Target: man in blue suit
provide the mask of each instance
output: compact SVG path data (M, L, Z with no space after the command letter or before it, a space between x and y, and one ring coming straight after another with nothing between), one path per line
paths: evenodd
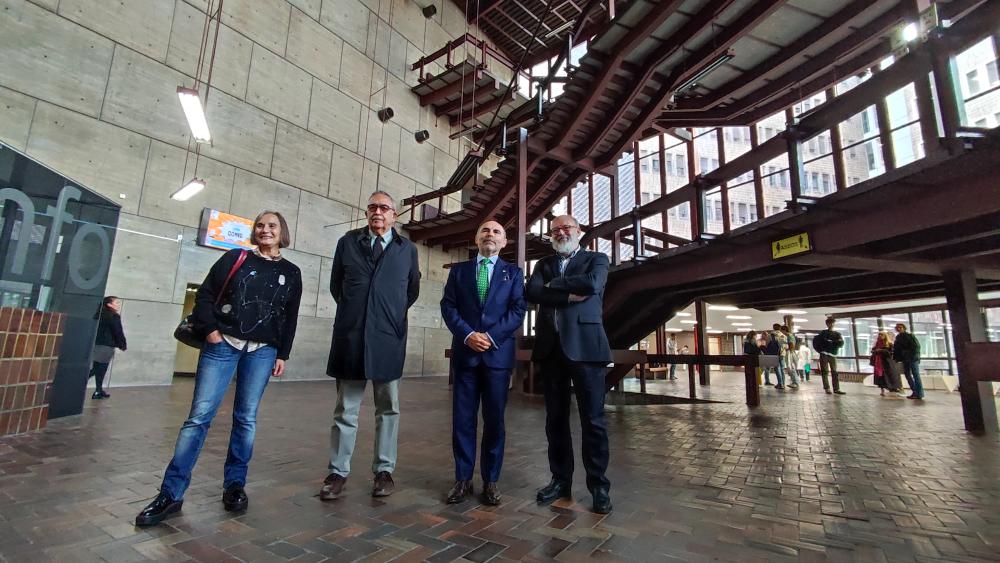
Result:
M505 441L504 414L512 370L515 364L516 339L521 329L526 307L524 299L524 277L521 269L500 259L498 255L507 242L504 228L496 221L488 221L480 226L475 239L479 252L476 259L454 265L449 274L440 305L444 321L453 334L451 366L453 373L453 448L456 481L446 498L448 504L459 503L473 493L472 479L476 455L477 413L481 402L484 426L481 449L480 470L483 481L482 501L489 505L499 505L501 497L497 484L502 466Z
M610 262L605 254L581 249L579 245L581 234L578 221L568 214L555 218L551 225L552 246L556 254L539 261L535 266L526 288L527 301L539 305L532 360L542 363L549 465L552 476L550 483L538 491L536 497L539 503L548 503L560 498L570 498L574 459L570 428L571 384L576 396L582 429L582 457L587 476L586 482L593 498L593 512L604 514L611 512L610 483L605 474L610 459L604 412L606 366L613 359L603 324L603 296Z

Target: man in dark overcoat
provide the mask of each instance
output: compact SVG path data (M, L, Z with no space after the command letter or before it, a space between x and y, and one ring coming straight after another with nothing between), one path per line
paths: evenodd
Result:
M320 491L321 500L333 500L342 495L350 469L350 463L355 445L359 411L367 381L373 382L376 426L373 466L374 481L372 495L378 497L390 495L395 487L392 476L396 464L399 410L398 390L405 357L407 333L407 310L418 299L420 274L416 247L393 228L396 217L395 203L387 192L377 191L369 197L366 209L367 226L348 232L337 243L329 287L337 306L327 374L336 378L337 398L331 430L329 472Z

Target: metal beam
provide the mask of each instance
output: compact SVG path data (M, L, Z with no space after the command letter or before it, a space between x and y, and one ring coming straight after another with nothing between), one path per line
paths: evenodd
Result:
M664 105L671 94L674 86L698 72L704 65L727 52L734 44L782 6L788 0L761 0L730 24L726 32L688 58L691 62L682 69L674 69L661 89L653 95L627 129L605 154L604 158L596 158L598 164L609 158L615 158L625 145L632 141L637 132L646 129ZM594 136L594 140L588 144L583 153L589 153L602 141L609 129ZM621 105L616 115L617 120L630 102ZM658 61L647 72L649 76L662 61Z

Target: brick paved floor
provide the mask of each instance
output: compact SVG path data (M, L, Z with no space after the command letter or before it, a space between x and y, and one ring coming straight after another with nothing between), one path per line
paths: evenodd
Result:
M400 462L396 473L397 493L382 500L369 497L373 423L369 398L363 410L354 467L345 498L324 504L315 497L325 472L330 413L335 399L332 381L271 385L260 412L255 456L249 476L250 511L238 517L225 513L218 497L232 409L224 405L211 432L180 515L155 528L138 530L131 523L135 515L154 494L191 396L191 381L182 381L169 388L112 389L113 399L88 403L84 415L54 421L43 432L0 440L0 559L10 561L168 560L173 561L350 561L624 560L657 561L1000 561L1000 439L964 434L957 396L931 392L924 403L878 397L876 389L847 384L848 396L825 396L816 381L795 392L763 391L764 405L751 414L743 404L738 377L717 376L708 396L730 403L608 407L614 512L605 517L589 513L590 499L578 470L572 501L541 507L533 501L534 490L548 480L541 400L515 395L508 410L508 449L501 486L505 502L495 509L472 502L447 507L441 499L452 482L449 388L441 378L403 381Z

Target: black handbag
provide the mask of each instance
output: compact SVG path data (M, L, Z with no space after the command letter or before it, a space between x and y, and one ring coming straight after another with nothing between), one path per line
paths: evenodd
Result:
M174 332L174 338L180 342L193 348L200 349L204 346L205 336L195 330L194 325L193 313L180 321ZM227 276L222 287L216 297L215 305L217 305L228 286L229 282L244 262L249 252L243 249Z

